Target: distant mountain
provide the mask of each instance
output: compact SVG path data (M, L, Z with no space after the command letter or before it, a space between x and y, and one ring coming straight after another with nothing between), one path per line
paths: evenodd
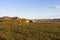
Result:
M32 19L35 20L37 22L60 22L60 18L57 19L57 18L53 19Z

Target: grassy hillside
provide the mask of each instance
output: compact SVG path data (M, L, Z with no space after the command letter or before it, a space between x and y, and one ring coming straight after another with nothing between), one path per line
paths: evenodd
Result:
M0 22L0 40L60 40L60 23L55 22L57 23L43 23L29 24L23 24L19 25L18 23L14 22Z

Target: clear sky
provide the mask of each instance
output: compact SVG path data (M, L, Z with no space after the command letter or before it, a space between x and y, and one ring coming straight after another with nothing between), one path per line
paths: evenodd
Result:
M51 18L57 15L57 17L60 17L60 0L0 0L0 16L17 16L22 18L30 18L30 19L33 19L33 18L48 18L48 17L51 17ZM58 16L59 15L59 16Z

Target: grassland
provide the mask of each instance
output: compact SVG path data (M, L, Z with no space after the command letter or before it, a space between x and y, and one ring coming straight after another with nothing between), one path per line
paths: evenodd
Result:
M42 23L28 24L21 24L21 25L15 22L7 22L9 23L5 22L0 22L0 40L60 40L60 23L59 22L51 23Z

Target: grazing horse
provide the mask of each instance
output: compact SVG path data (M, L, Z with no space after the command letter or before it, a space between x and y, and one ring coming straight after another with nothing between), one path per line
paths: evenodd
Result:
M35 21L33 20L29 20L30 24L35 24Z
M1 19L0 22L3 22Z

